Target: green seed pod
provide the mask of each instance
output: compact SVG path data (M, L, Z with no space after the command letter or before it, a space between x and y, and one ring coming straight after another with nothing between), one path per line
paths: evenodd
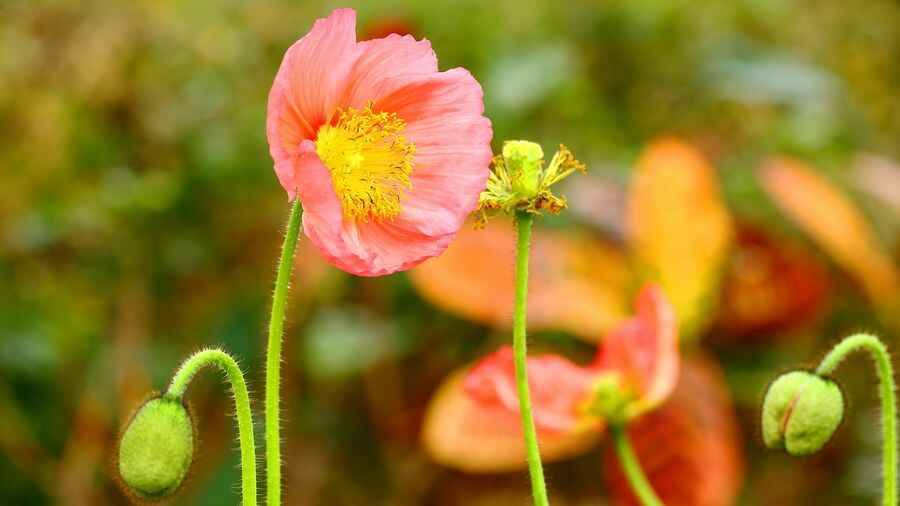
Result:
M810 455L819 451L831 438L843 419L844 401L841 389L834 381L806 371L794 371L778 377L770 386L765 396L762 413L762 427L764 441L767 447L774 449L784 449L790 454L796 456Z
M122 434L118 451L118 471L122 481L129 491L141 499L151 501L162 499L174 493L184 481L193 459L194 445L194 431L192 421L187 409L180 399L158 397L148 401L137 411Z
M540 145L529 141L515 140L517 141L506 141L503 146L502 154L512 179L512 188L518 197L525 199L530 199L537 196L541 175L541 166L544 155Z

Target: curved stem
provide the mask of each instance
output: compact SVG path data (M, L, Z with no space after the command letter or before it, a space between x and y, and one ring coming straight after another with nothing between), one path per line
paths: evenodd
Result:
M283 327L287 300L287 296L301 220L302 209L299 199L296 199L292 208L286 231L279 262L272 302L272 306L268 332L268 343L266 363L265 420L267 491L267 506L281 506L281 471L279 410L281 350Z
M616 451L626 478L635 494L644 506L662 506L663 504L656 495L649 482L643 472L631 446L629 438L625 427L620 425L615 425L610 428L615 441Z
M533 497L535 506L545 506L549 505L535 426L532 413L527 371L526 323L529 257L533 217L530 213L520 212L516 216L517 239L515 301L513 320L513 343L515 367L515 375L519 400L522 427L527 453L527 460L532 486Z
M165 395L168 398L181 400L192 378L201 368L212 365L218 367L225 372L233 393L237 420L241 455L242 489L242 506L257 506L257 496L256 455L253 427L252 415L247 387L242 373L239 366L231 356L219 349L205 349L194 354L186 360L175 374Z
M877 374L880 384L880 395L882 407L883 455L884 476L882 505L887 506L897 506L897 451L896 428L896 389L890 356L884 344L877 337L867 334L857 334L846 338L835 346L822 361L815 372L820 375L830 375L843 360L851 353L857 350L866 350L875 361Z

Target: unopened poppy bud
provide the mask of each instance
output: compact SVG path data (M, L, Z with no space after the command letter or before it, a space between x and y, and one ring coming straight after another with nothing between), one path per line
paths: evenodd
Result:
M157 500L167 497L176 491L185 479L193 459L194 447L194 431L192 421L188 411L180 399L158 397L146 402L136 413L129 423L122 435L118 452L118 471L122 481L129 491L144 500Z
M762 424L764 443L771 449L785 449L789 454L797 456L809 455L818 452L831 438L843 419L844 401L841 389L834 381L806 371L794 371L781 376L771 384L765 396L762 413Z
M520 199L531 199L538 195L540 184L542 164L544 154L540 145L529 141L516 140L504 142L502 154L512 180L512 188Z

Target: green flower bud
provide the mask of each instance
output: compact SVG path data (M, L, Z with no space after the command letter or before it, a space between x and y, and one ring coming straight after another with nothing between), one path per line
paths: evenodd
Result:
M122 481L129 491L144 500L157 500L167 497L176 491L185 479L193 459L194 445L194 431L191 417L181 400L158 397L147 402L136 412L122 435L118 452L118 470Z
M789 454L797 456L809 455L818 452L831 438L843 419L844 401L841 389L834 381L806 371L794 371L781 376L771 384L765 396L762 413L762 426L764 442L771 449L785 449Z
M538 194L541 176L541 167L544 155L542 148L539 144L527 141L517 140L505 142L503 146L503 157L512 179L512 188L518 197L525 199L533 198Z

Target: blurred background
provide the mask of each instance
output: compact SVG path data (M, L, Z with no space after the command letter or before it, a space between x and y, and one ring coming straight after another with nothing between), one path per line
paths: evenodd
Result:
M900 4L893 0L864 2L761 0L691 2L686 0L462 1L220 1L2 0L0 15L0 501L4 505L127 505L109 470L119 428L150 391L163 387L182 359L201 346L222 345L241 359L250 384L260 427L265 325L276 259L289 204L274 176L264 134L265 99L284 50L336 6L358 8L360 40L398 32L431 39L443 69L464 65L481 81L498 151L502 139L525 138L543 143L546 152L562 141L590 168L589 176L571 178L568 212L538 222L531 310L532 348L587 360L605 331L630 313L630 300L641 281L659 280L676 305L682 325L685 371L672 401L634 427L637 450L658 492L669 505L864 505L877 503L880 490L880 441L874 379L867 360L853 359L836 373L851 403L843 426L825 451L803 461L761 449L758 406L768 381L789 368L813 365L838 338L860 329L879 333L894 350L900 348ZM526 472L463 472L479 462L439 465L419 438L435 393L453 372L508 341L512 292L512 229L502 220L479 232L466 227L446 255L406 274L362 280L328 267L304 241L298 254L287 330L283 387L286 505L523 505L530 493ZM211 371L196 379L188 395L197 414L201 445L190 480L173 504L217 506L239 502L236 442L230 397L221 379ZM546 467L555 506L631 504L602 434Z

